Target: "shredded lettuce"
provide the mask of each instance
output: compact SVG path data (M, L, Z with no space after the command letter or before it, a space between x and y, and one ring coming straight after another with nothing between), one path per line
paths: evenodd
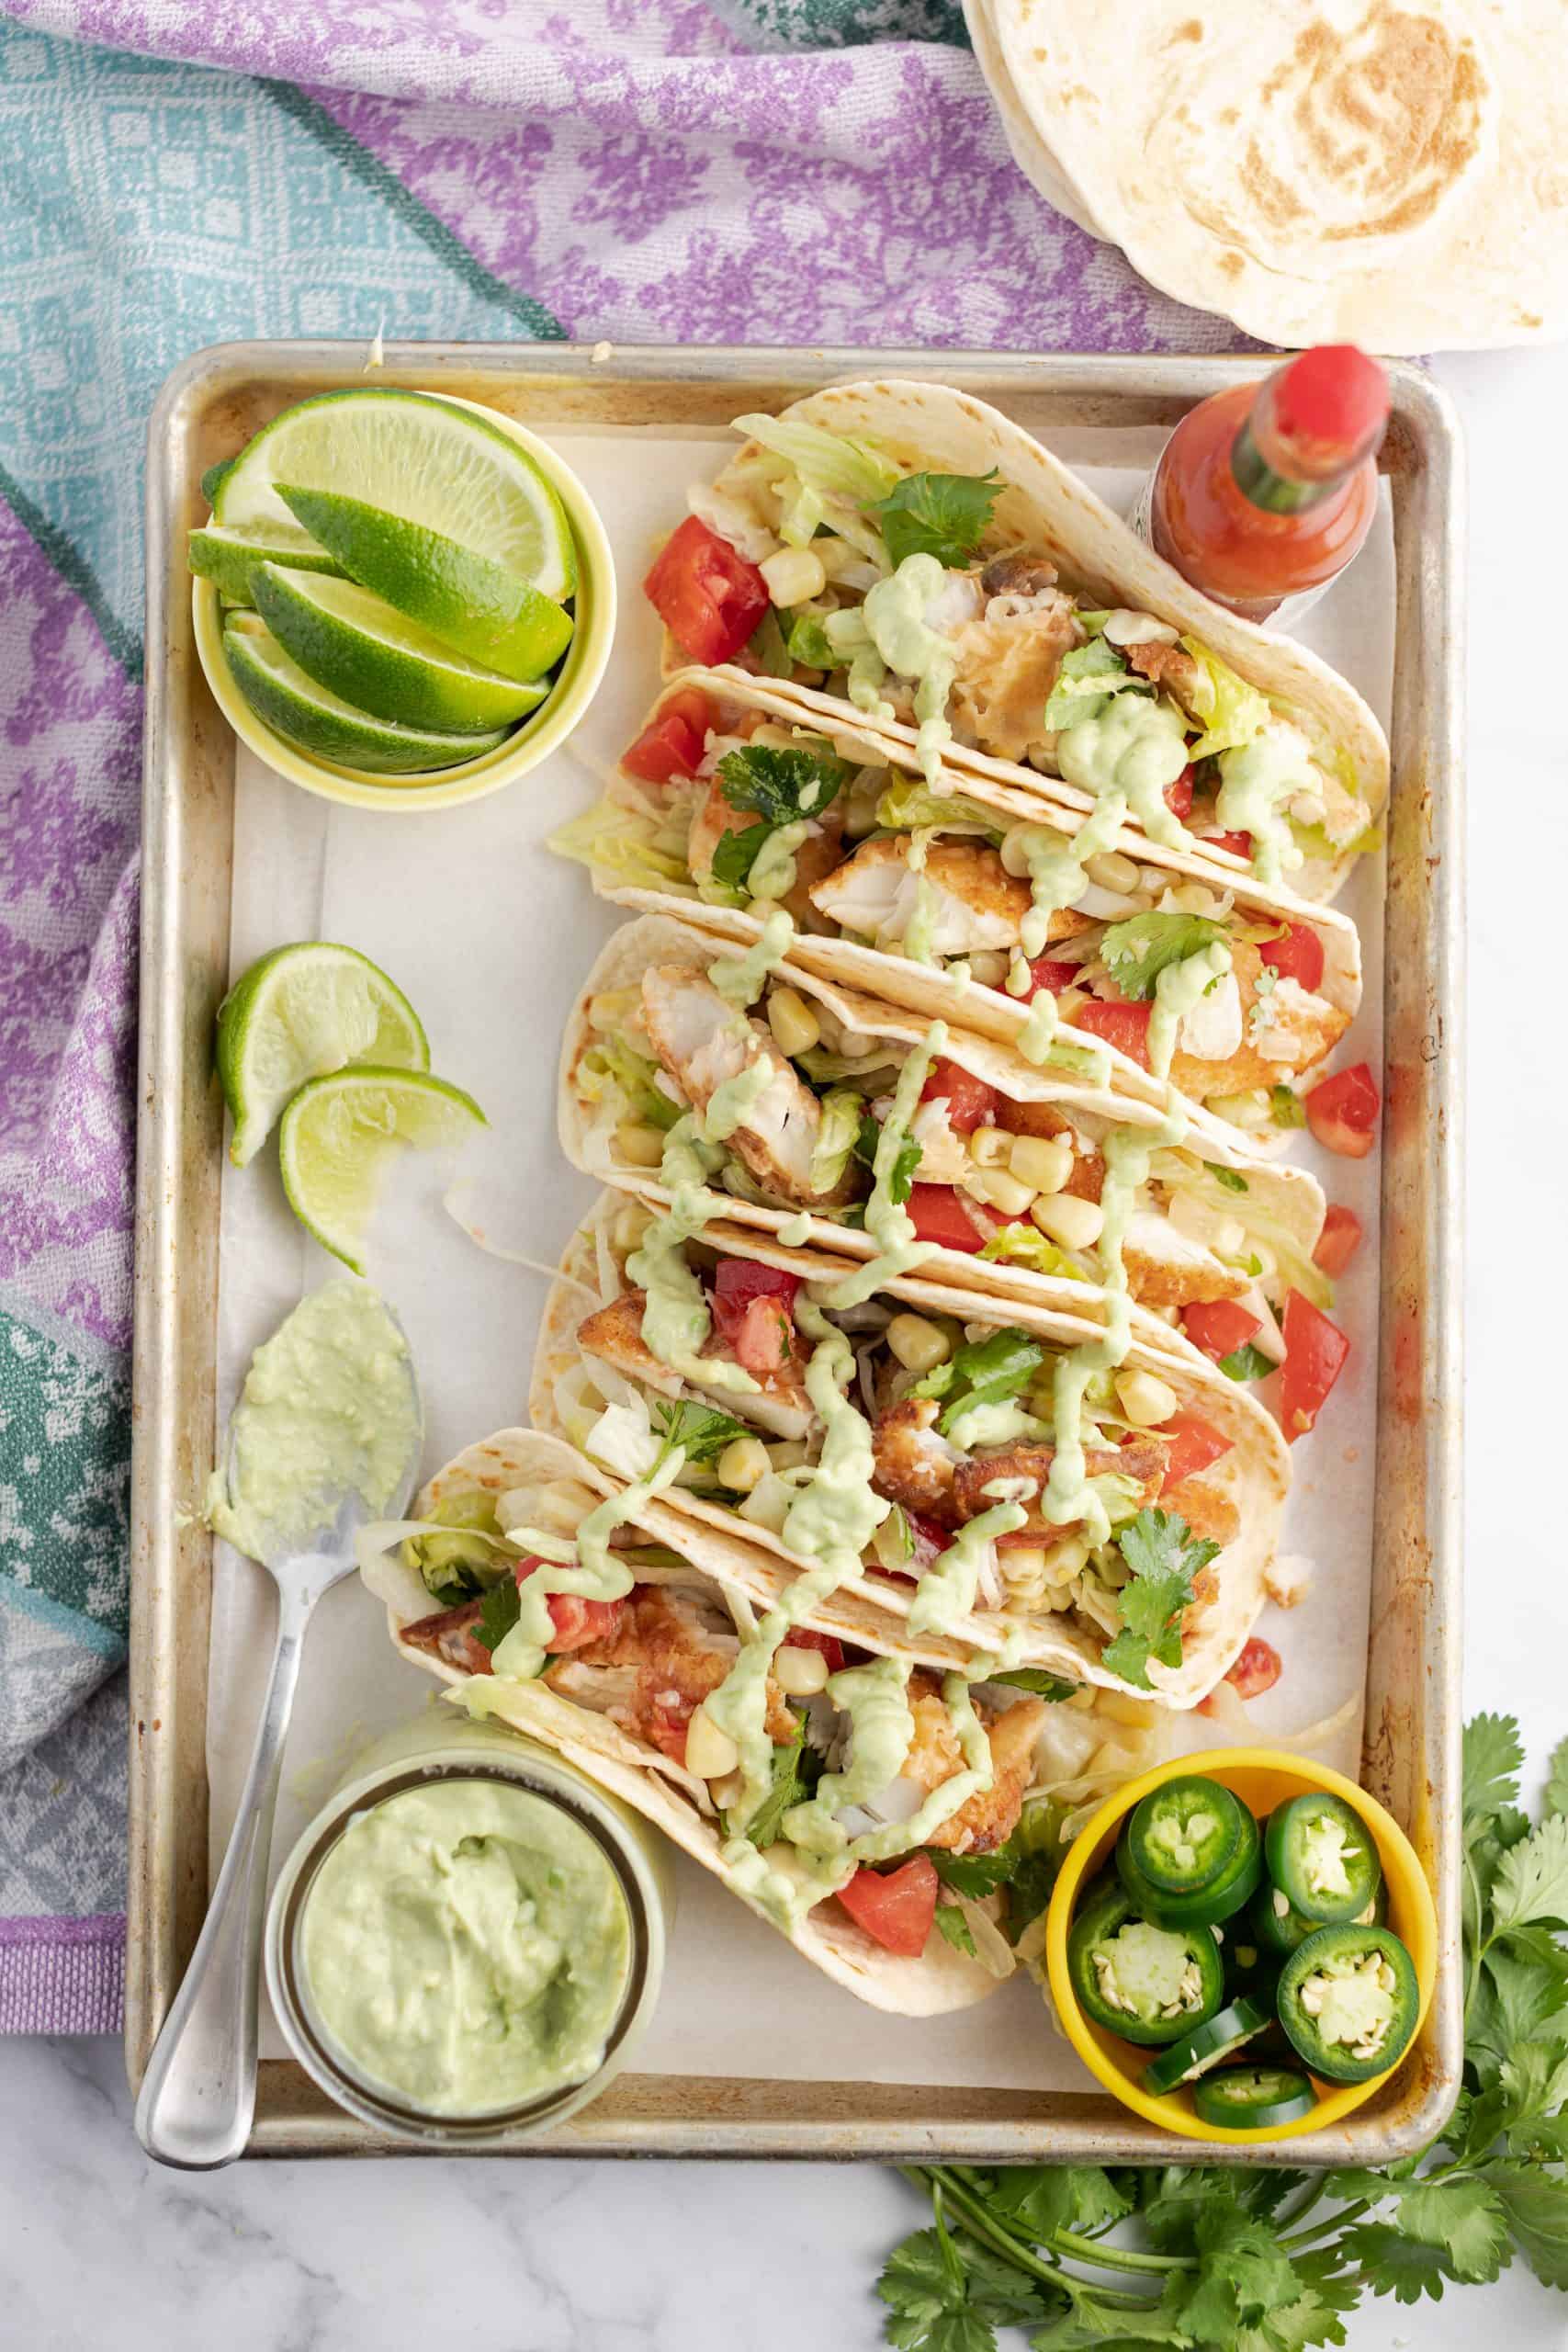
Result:
M595 876L620 885L665 889L673 885L690 894L693 885L686 861L657 846L660 825L653 818L640 815L606 799L548 836L547 845L555 854L584 865Z
M1183 636L1179 641L1197 664L1201 680L1188 698L1190 715L1203 723L1204 732L1189 746L1189 758L1192 761L1247 744L1271 722L1274 714L1268 698L1192 637Z
M800 421L748 413L734 420L734 426L784 460L804 483L812 491L848 498L862 505L873 505L891 493L900 478L898 468L869 445Z
M802 607L792 616L786 643L791 661L803 666L829 672L840 665L842 659L829 641L823 624L823 616Z
M854 1087L834 1087L821 1101L821 1121L812 1151L809 1170L810 1188L814 1193L827 1193L838 1184L858 1141L865 1096Z
M1085 645L1069 649L1065 655L1044 711L1043 725L1048 731L1057 731L1102 715L1114 693L1131 685L1147 691L1144 681L1135 679L1122 653L1100 635Z
M615 1035L601 1035L581 1058L576 1074L577 1088L589 1102L598 1103L611 1083L619 1088L636 1115L666 1133L682 1115L682 1107L671 1101L654 1082L657 1066Z
M1030 1223L1015 1222L1004 1226L992 1234L978 1254L985 1260L1020 1264L1040 1273L1082 1283L1090 1280L1069 1255Z
M891 831L906 831L922 828L976 835L999 843L1004 835L981 806L958 797L936 794L918 777L901 775L883 792L874 808L877 828Z

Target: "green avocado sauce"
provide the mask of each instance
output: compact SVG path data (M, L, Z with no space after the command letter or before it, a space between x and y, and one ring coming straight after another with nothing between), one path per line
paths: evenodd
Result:
M535 1529L509 1531L511 1537L539 1556L542 1564L518 1587L519 1616L491 1653L491 1678L473 1678L462 1688L474 1713L486 1713L486 1695L495 1680L532 1680L542 1671L554 1628L548 1602L552 1594L569 1594L604 1603L625 1598L634 1589L633 1569L610 1550L610 1536L648 1501L673 1482L684 1464L684 1451L677 1446L649 1474L601 1502L581 1521L575 1535L575 1553ZM554 1556L566 1549L567 1558Z
M1164 795L1187 766L1186 731L1181 715L1170 704L1125 691L1113 696L1102 713L1062 730L1056 741L1057 765L1064 779L1097 797L1110 790L1122 793L1149 839L1166 847L1196 847L1196 840L1168 807Z
M864 1207L864 1228L876 1244L876 1255L839 1282L828 1295L828 1304L838 1310L865 1303L889 1277L912 1272L932 1254L933 1245L918 1242L915 1225L906 1207L892 1198L891 1183L932 1062L944 1049L948 1035L946 1024L939 1020L930 1026L922 1042L908 1053L895 1089L892 1103L881 1128L874 1162L874 1184Z
M1084 892L1086 878L1084 868L1089 858L1114 848L1128 810L1128 795L1113 786L1100 794L1098 805L1073 836L1043 825L1025 824L1013 828L1003 840L1002 860L1009 872L1028 875L1033 901L1021 926L1021 948L1025 959L1042 956L1048 943L1050 915L1073 906Z
M724 1358L704 1359L700 1353L711 1332L711 1315L702 1285L684 1256L684 1243L699 1236L711 1218L726 1214L726 1202L708 1188L707 1179L722 1159L722 1152L700 1132L694 1114L686 1113L667 1134L659 1175L671 1194L671 1207L648 1228L639 1246L626 1260L627 1275L646 1294L640 1337L659 1362L709 1388L723 1387L740 1393L755 1393L759 1384L738 1364Z
M925 608L944 586L944 570L935 555L919 552L906 557L894 572L867 591L863 608L867 631L882 662L896 674L915 681L914 709L918 722L917 752L927 783L934 788L942 779L942 754L953 738L944 712L958 662L952 644L924 621Z
M1319 777L1294 729L1269 727L1246 744L1220 752L1218 762L1221 782L1215 803L1216 820L1222 828L1251 834L1253 871L1265 887L1278 887L1286 869L1299 866L1303 860L1280 808L1297 793L1318 789Z
M1180 1023L1216 981L1232 972L1232 950L1222 942L1215 942L1191 956L1167 966L1156 974L1148 1035L1148 1051L1151 1072L1161 1079L1168 1076L1175 1052Z
M967 1521L922 1576L909 1609L908 1623L911 1634L950 1634L974 1611L985 1553L998 1535L1015 1532L1026 1523L1027 1512L1018 1502L1001 1501Z
M495 1780L448 1777L404 1790L354 1818L317 1870L301 1910L299 1951L307 2006L342 2064L368 2085L434 2117L479 2117L587 2081L600 2067L629 1982L633 1934L622 1884L596 1838L560 1807L526 1788Z
M228 1469L212 1474L203 1514L216 1534L257 1560L301 1547L335 1515L336 1501L345 1491L361 1497L372 1519L386 1515L422 1430L406 1338L377 1292L362 1282L340 1279L307 1295L254 1356L230 1424Z
M795 937L795 924L786 909L774 905L762 920L759 938L739 957L721 957L708 969L708 978L716 990L740 1011L750 1007L761 994L770 975L787 956Z

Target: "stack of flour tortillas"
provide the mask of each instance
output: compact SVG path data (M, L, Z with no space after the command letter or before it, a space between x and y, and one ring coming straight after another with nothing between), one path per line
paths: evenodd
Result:
M1047 200L1098 237L1120 245L1145 277L1182 302L1229 316L1252 335L1284 345L1348 339L1390 353L1514 344L1568 333L1568 10L1562 0L964 0L972 35L1018 162Z

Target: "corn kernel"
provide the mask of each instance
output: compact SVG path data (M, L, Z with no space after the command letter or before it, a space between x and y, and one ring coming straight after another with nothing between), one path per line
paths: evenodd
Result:
M820 559L808 548L785 548L764 560L759 567L774 606L792 607L820 595L826 584L826 573Z
M1010 1173L1039 1193L1054 1193L1062 1191L1073 1174L1074 1158L1070 1144L1060 1136L1051 1137L1019 1136L1012 1138L1008 1161Z
M653 1219L653 1213L638 1202L628 1201L617 1211L613 1230L613 1240L615 1250L623 1260L639 1248Z
M1112 1721L1131 1728L1146 1729L1156 1720L1157 1711L1152 1702L1134 1699L1121 1692L1107 1690L1100 1693L1098 1713Z
M790 1058L806 1052L819 1043L821 1034L820 1023L815 1012L796 990L788 987L777 987L769 993L766 1010L770 1030L781 1052Z
M1036 1197L1030 1212L1037 1227L1066 1250L1073 1250L1091 1249L1100 1239L1104 1225L1103 1211L1098 1204L1066 1193Z
M1162 1427L1176 1412L1179 1401L1173 1390L1162 1380L1144 1370L1134 1369L1121 1373L1113 1383L1126 1419L1137 1428Z
M720 1484L733 1491L750 1494L773 1467L766 1447L758 1438L748 1436L731 1442L719 1455L716 1467Z
M685 1754L686 1769L699 1778L708 1780L721 1778L736 1770L739 1759L736 1743L702 1706L691 1717L687 1736Z
M829 1676L829 1662L819 1650L785 1645L775 1653L773 1663L773 1677L780 1690L787 1697L809 1697L824 1690Z
M1271 1115L1271 1106L1268 1091L1259 1088L1226 1096L1210 1098L1207 1108L1245 1131L1254 1131L1267 1125Z
M904 1313L895 1316L886 1328L886 1343L899 1363L907 1370L920 1376L930 1373L947 1361L952 1351L952 1341L940 1326L914 1314Z
M1088 858L1084 869L1089 878L1102 888L1122 895L1135 891L1139 883L1139 870L1134 861L1116 852L1102 852Z
M1005 1216L1019 1217L1028 1212L1034 1198L1033 1188L1002 1168L989 1169L979 1168L973 1170L967 1180L969 1189Z
M657 1169L661 1163L664 1148L664 1136L651 1125L639 1122L624 1122L616 1127L615 1139L617 1157L626 1165L647 1169Z
M976 951L969 956L971 978L976 983L988 987L1000 988L1004 983L1009 967L1009 956L999 951Z
M974 1130L968 1139L969 1155L979 1167L989 1169L1001 1167L1007 1164L1014 1138L1007 1130L983 1126Z

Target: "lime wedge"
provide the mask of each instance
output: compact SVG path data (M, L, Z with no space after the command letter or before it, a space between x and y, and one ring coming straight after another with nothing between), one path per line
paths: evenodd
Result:
M225 624L224 647L232 676L247 702L266 726L312 757L373 775L420 775L442 770L475 758L505 740L502 729L479 736L410 729L376 718L319 684L293 662L256 615L242 611Z
M286 1195L296 1215L321 1245L357 1272L365 1272L358 1254L390 1156L400 1146L428 1148L460 1145L487 1122L480 1108L467 1092L426 1073L362 1067L311 1080L298 1091L284 1112L279 1129L280 1167Z
M210 526L192 531L186 547L190 571L214 581L222 594L245 606L254 603L254 574L260 562L273 561L308 571L340 574L344 567L328 550L299 529L270 531L259 537Z
M215 462L204 470L200 479L200 494L210 507L215 501L219 488L226 475L231 471L235 460L231 458Z
M412 1005L388 976L361 953L346 946L312 941L282 945L255 961L231 989L218 1011L216 1056L219 1077L235 1126L229 1155L234 1165L244 1167L261 1147L288 1100L308 1080L357 1062L423 1071L430 1065L426 1035Z
M279 493L316 544L330 550L337 563L310 569L340 569L450 647L511 679L537 679L558 660L572 638L571 616L514 572L438 532L337 492L309 491L280 483Z
M294 521L277 489L280 481L306 491L330 491L367 503L443 535L514 572L548 598L562 602L576 587L576 560L570 526L557 492L526 452L497 423L435 395L388 389L361 388L316 397L289 409L256 435L215 487L214 520L231 529L291 528Z
M478 733L513 723L541 702L549 689L547 681L518 682L476 665L367 590L350 581L263 563L254 577L255 605L285 649L310 676L364 712L410 727Z

